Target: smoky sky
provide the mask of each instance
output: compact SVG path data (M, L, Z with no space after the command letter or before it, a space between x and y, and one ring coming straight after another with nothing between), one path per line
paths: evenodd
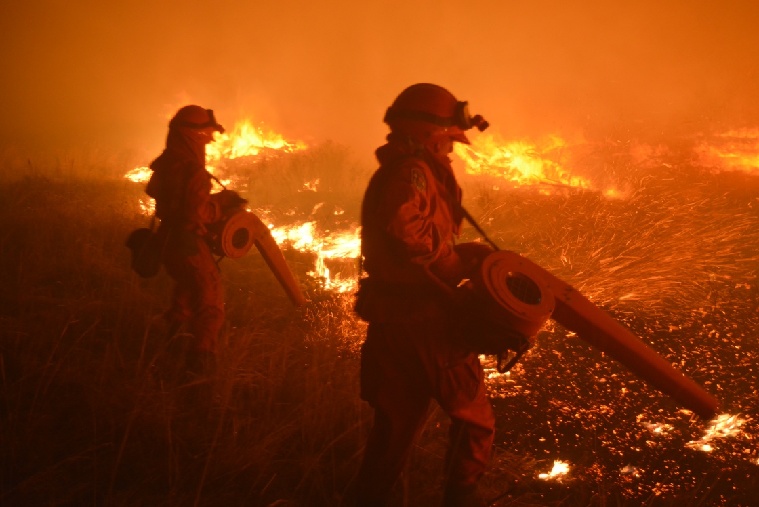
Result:
M603 135L607 132L632 132L638 135L689 132L717 125L728 127L759 123L759 9L753 1L510 1L357 1L353 0L305 1L142 1L27 0L2 2L0 28L3 75L0 93L3 115L1 145L41 151L72 147L153 152L162 148L168 117L182 105L193 103L214 109L220 122L228 127L247 117L291 138L314 142L331 140L366 152L381 143L386 131L381 121L385 109L403 88L418 81L443 85L489 120L493 131L508 137L528 137L554 133Z

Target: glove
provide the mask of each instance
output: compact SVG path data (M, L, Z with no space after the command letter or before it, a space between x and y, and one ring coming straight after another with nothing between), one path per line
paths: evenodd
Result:
M485 257L494 251L491 247L481 243L472 242L453 245L453 249L447 251L442 254L429 266L428 270L429 274L443 282L446 285L454 287L460 284L464 280L473 276Z

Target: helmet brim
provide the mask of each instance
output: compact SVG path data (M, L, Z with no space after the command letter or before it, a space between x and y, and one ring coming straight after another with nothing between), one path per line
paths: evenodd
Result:
M451 134L450 138L455 141L460 142L466 144L471 144L471 142L463 131L457 128L455 128Z

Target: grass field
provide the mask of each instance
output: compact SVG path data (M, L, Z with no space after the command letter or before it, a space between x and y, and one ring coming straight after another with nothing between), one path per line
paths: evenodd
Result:
M0 179L0 479L0 505L219 506L342 506L358 465L372 414L358 396L358 350L365 327L351 312L352 296L328 291L306 273L313 268L313 254L285 248L283 252L311 301L303 308L293 308L258 254L221 262L227 296L227 315L219 370L210 385L189 385L173 370L183 350L180 342L167 343L156 317L168 303L170 284L165 274L146 281L131 274L124 241L130 230L148 224L138 205L143 187L119 177L130 168L106 161L71 161L47 168L32 164ZM751 359L755 339L746 331L756 324L756 254L748 252L757 245L756 182L749 177L690 178L687 192L647 180L628 201L611 203L594 194L565 194L546 198L532 192L492 192L485 182L467 180L470 208L503 247L518 250L561 275L639 333L647 335L687 371L744 414L756 407L756 400L739 403L728 385L750 373L727 368L718 350L704 362L702 340L693 347L692 335L713 340L715 330L729 329ZM485 490L497 506L745 505L756 491L754 425L720 459L694 457L703 468L689 475L672 464L682 447L649 455L649 475L611 478L610 472L636 460L626 447L645 446L637 414L675 413L678 409L613 367L601 366L593 375L605 377L603 390L587 388L588 376L603 358L571 343L560 329L551 328L509 381L518 389L494 383L499 438ZM327 144L315 151L257 163L248 174L244 166L227 168L248 175L237 188L274 221L318 219L326 231L357 221L359 198L371 170L353 164L347 150ZM445 419L436 409L420 440L403 481L401 495L408 506L437 505L446 435ZM537 480L562 452L586 467L569 482ZM697 421L676 414L685 441L703 429ZM644 394L630 403L617 401L617 383ZM725 465L741 452L753 457L753 464ZM303 193L303 182L319 178L319 191ZM577 441L589 431L594 435L591 447ZM556 358L571 362L557 367ZM754 388L752 380L740 392Z

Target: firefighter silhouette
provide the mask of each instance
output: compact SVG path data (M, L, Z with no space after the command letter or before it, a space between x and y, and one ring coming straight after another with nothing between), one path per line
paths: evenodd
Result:
M225 318L223 292L219 269L206 240L209 225L222 219L229 200L240 200L239 195L230 191L212 194L212 175L206 170L205 161L206 145L212 141L215 132L224 132L223 127L217 123L212 110L195 105L180 108L169 123L165 149L150 165L153 172L146 188L147 194L155 199L156 216L160 221L157 234L163 241L163 265L174 283L171 307L163 316L169 325L170 338L183 329L189 332L187 348L189 368L200 373L206 371L214 365L218 336Z
M473 127L483 130L488 124L479 116L470 116L467 103L458 100L447 89L433 84L417 83L403 90L389 107L383 121L391 128L386 143L375 151L380 166L369 182L362 204L362 266L366 276L361 280L355 311L369 324L361 355L361 396L374 408L374 420L356 483L357 506L387 505L413 445L428 416L428 410L433 399L450 418L449 445L446 456L444 505L484 505L479 497L478 482L489 465L495 421L478 356L451 336L452 313L449 293L471 268L453 246L462 222L461 193L449 159L454 142L469 143L465 131Z

